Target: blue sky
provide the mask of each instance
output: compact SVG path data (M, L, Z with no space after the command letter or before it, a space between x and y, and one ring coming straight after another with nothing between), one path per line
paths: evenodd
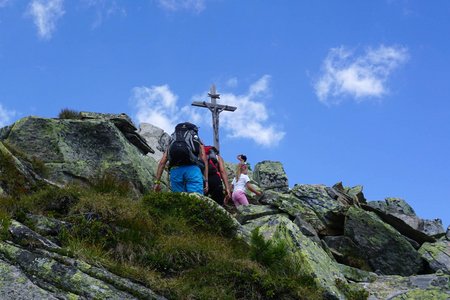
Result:
M30 115L55 118L63 107L77 110L130 114L136 123L149 122L170 131L177 122L189 120L199 125L202 138L208 144L212 143L211 117L209 111L191 106L192 101L208 100L207 93L213 82L221 96L220 103L238 106L236 112L221 112L221 152L226 161L235 161L236 154L245 153L252 164L265 160L281 161L284 165L291 185L299 183L332 185L340 181L349 186L361 184L368 200L380 200L386 197L401 197L408 201L421 218L442 218L445 227L450 224L450 141L450 42L450 2L394 0L379 1L157 0L32 0L0 0L0 126L8 125L20 118Z

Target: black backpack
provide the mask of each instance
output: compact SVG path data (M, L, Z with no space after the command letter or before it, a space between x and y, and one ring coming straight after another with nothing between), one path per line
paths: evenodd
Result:
M168 150L169 167L175 166L190 165L203 165L202 161L198 157L200 149L200 141L198 135L198 127L192 123L187 122L178 124L175 128L175 132L171 135L171 139L169 143Z

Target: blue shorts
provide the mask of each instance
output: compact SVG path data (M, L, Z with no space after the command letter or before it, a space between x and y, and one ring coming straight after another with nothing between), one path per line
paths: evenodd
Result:
M190 193L195 192L203 195L203 176L200 169L197 165L188 165L186 166L178 166L170 168L170 178L171 190L174 192L186 192Z

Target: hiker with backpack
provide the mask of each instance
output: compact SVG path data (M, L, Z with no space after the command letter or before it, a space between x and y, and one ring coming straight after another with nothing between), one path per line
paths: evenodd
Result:
M231 199L231 190L229 185L228 178L224 162L217 149L213 146L204 146L206 156L208 164L208 185L209 189L208 194L215 202L222 206L228 202L228 199ZM223 186L225 186L226 196L224 193Z
M246 196L246 191L247 189L259 196L263 194L259 191L258 191L251 185L249 176L247 175L248 171L248 164L239 164L239 168L235 178L233 179L232 184L233 191L232 195L232 199L236 207L242 205L250 205Z
M186 122L176 125L175 130L171 137L168 147L164 153L158 165L156 176L154 183L154 191L161 191L160 180L165 167L168 161L169 163L170 184L172 192L183 192L205 194L208 190L208 165L202 143L198 135L198 127L191 123Z

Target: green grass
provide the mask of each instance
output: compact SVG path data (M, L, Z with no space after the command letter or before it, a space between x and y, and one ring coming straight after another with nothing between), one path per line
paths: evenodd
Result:
M102 173L90 179L89 181L91 185L91 189L96 192L102 194L109 194L113 192L122 196L131 196L132 192L131 184L120 179L112 174L108 173Z
M322 299L322 294L314 282L313 278L302 275L301 266L294 267L283 245L264 242L259 234L254 232L254 240L251 247L233 237L236 229L233 222L222 212L215 209L199 198L175 193L150 193L139 199L134 199L113 189L109 190L81 187L70 187L66 189L47 189L19 199L0 198L0 220L5 224L11 218L26 220L27 213L56 217L73 225L63 229L57 237L65 252L94 264L104 266L116 274L130 278L149 287L157 293L165 296L170 299Z

